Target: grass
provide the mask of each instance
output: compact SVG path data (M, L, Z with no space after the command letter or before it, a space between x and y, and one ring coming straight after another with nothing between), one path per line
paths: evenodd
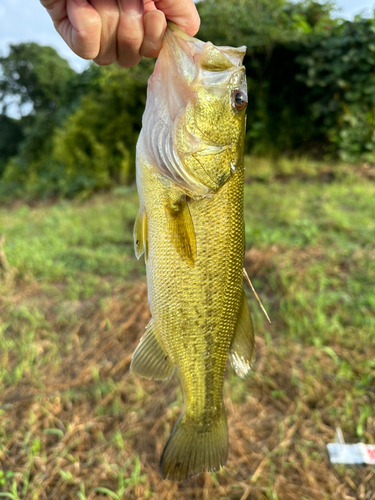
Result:
M182 397L177 378L163 384L139 379L129 373L130 358L149 318L143 263L133 257L132 226L137 210L137 196L134 187L98 195L86 202L41 203L32 207L20 204L0 208L0 232L6 236L4 248L10 268L0 280L0 499L190 499L272 500L375 499L375 471L372 467L331 466L325 444L334 440L335 428L340 425L347 442L375 443L375 281L374 210L375 186L372 168L364 166L355 169L342 165L283 161L276 166L264 160L246 158L245 212L247 247L244 264L273 322L269 326L253 298L248 295L256 330L256 360L251 375L242 382L229 367L224 392L230 428L230 452L227 466L218 473L206 473L180 483L159 480L158 461L172 426L181 411Z

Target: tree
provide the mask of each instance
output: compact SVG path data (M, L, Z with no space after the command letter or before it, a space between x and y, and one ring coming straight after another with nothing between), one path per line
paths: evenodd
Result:
M329 36L313 37L306 45L305 50L300 52L297 58L298 68L296 78L305 85L306 92L310 97L310 104L314 121L314 127L320 126L321 130L328 136L330 143L330 152L338 154L343 161L355 162L359 160L375 163L375 18L368 19L357 16L353 21L343 21L332 29Z
M134 180L135 168L135 154L136 144L142 124L142 117L145 105L147 81L152 71L154 62L145 60L136 67L126 70L113 65L109 67L92 67L91 78L87 78L87 87L79 105L56 132L52 156L54 162L60 173L58 190L69 196L81 191L89 192L94 189L107 187L116 183L128 183Z
M314 36L323 36L338 22L331 18L332 5L328 3L321 3L311 0L296 3L285 0L203 0L197 4L202 20L199 36L205 40L211 40L214 44L234 46L247 45L247 50L244 61L247 73L249 96L246 144L247 151L278 154L282 151L288 151L310 141L315 132L309 125L310 116L305 104L304 92L306 87L294 79L299 66L295 63L296 55L303 50L307 40Z
M55 49L33 43L22 43L17 45L11 45L8 55L0 58L0 126L6 129L5 134L0 141L0 176L10 169L12 175L8 174L19 183L24 182L29 176L32 169L51 153L53 133L56 127L69 110L70 82L74 81L76 74L65 59L59 56ZM21 119L16 121L7 115L10 103L18 108ZM6 163L17 153L9 168L5 167Z
M15 155L18 151L19 146L24 138L24 133L21 120L16 120L9 117L5 115L0 115L0 177L1 177L3 170L8 159Z
M199 35L202 39L211 40L215 45L247 46L247 55L256 50L267 53L278 43L284 43L300 40L310 33L325 30L327 25L332 25L333 21L330 16L332 8L331 3L319 3L311 0L295 3L284 0L243 0L239 2L232 0L201 0L197 5L202 21Z
M1 72L0 77L0 103L2 107L2 114L6 114L7 108L10 102L17 104L21 115L25 114L23 110L27 103L31 108L30 113L34 114L41 110L47 112L54 112L60 107L66 105L67 88L69 80L76 74L66 60L59 56L55 49L47 46L41 46L36 43L22 43L17 45L10 45L10 53L5 57L0 57Z

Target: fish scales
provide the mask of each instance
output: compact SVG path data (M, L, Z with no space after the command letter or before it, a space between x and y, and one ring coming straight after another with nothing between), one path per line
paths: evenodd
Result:
M204 373L207 378L212 373L219 377L223 377L230 342L237 319L242 289L242 274L233 272L238 268L242 269L243 253L243 226L241 178L244 170L239 168L236 173L215 197L191 203L189 207L194 227L197 244L197 255L194 267L185 262L181 262L179 254L170 243L169 235L164 231L167 223L164 205L165 196L157 177L145 180L145 203L146 213L153 213L152 217L148 219L149 242L148 277L149 300L156 333L164 345L173 363L179 367L187 405L196 418L200 418L202 414L210 414L222 399L220 384L206 384L202 376L194 381L195 373ZM204 355L212 350L212 356Z
M161 476L179 480L205 470L216 470L226 462L228 450L227 422L223 399L223 381L228 354L237 373L242 377L249 370L253 355L253 334L251 320L243 290L242 274L244 249L243 190L244 179L243 152L246 94L246 80L241 61L245 49L218 48L189 37L170 24L167 30L162 51L150 81L142 131L137 146L137 184L140 202L140 209L135 226L135 247L137 258L145 253L149 302L152 320L133 356L131 370L139 375L156 379L168 378L177 367L183 390L184 408L172 431L161 460Z

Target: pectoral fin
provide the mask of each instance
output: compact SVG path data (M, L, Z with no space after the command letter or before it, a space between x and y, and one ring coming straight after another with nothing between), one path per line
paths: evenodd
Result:
M157 380L161 380L170 378L174 370L174 365L170 360L156 336L152 319L147 326L146 330L133 354L130 369L135 374L144 378Z
M191 266L193 266L196 258L196 241L193 223L187 201L185 197L182 197L179 201L170 206L167 207L167 216L169 229L173 244L180 256L185 261Z
M242 300L235 332L233 337L230 349L229 356L232 367L241 378L245 378L250 370L252 362L254 358L254 334L251 316L249 310L245 294L246 293L242 292Z
M134 246L136 258L139 259L145 252L145 256L147 260L147 217L144 209L140 208L135 221L133 234L134 240Z

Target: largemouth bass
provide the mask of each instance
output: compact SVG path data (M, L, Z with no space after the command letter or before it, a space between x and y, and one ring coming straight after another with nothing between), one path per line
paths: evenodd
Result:
M243 209L245 108L247 103L246 77L242 61L246 48L217 47L188 36L173 24L169 23L154 72L149 81L146 107L143 119L143 126L137 145L137 184L140 206L134 230L136 256L145 255L149 301L152 319L132 357L131 370L142 377L159 380L170 378L177 366L183 390L184 404L182 414L175 424L162 455L160 465L162 477L179 480L206 470L217 470L226 463L228 452L228 434L226 413L223 401L223 380L228 354L232 365L239 376L244 377L249 371L254 351L254 337L251 318L243 289L244 226Z

